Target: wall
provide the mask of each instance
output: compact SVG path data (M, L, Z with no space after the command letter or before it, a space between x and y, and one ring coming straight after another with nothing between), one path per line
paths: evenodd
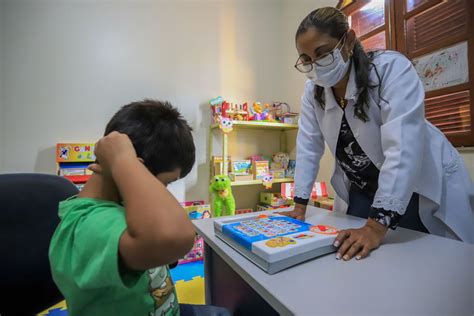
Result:
M2 128L6 133L3 145L4 157L2 169L6 172L54 172L54 146L56 142L95 141L102 134L106 122L121 105L147 97L167 99L177 106L194 127L197 149L197 165L190 176L171 187L180 200L207 197L207 183L209 166L207 156L207 129L210 123L207 102L211 97L222 95L234 100L280 99L281 81L272 78L278 78L281 53L274 48L279 46L280 36L277 31L281 22L281 1L82 1L4 1L4 14L2 19L5 45L1 50L4 67L1 74L4 84Z
M0 174L3 170L4 146L4 137L5 133L4 128L4 114L3 87L3 49L4 45L3 36L4 25L3 10L4 5L2 1L0 1Z

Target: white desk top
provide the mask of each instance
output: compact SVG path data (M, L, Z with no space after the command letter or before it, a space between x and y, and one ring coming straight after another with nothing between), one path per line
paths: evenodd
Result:
M468 315L474 315L474 245L400 228L389 232L382 246L367 258L360 261L352 260L348 262L335 259L335 254L330 254L296 266L273 275L267 274L215 236L212 219L193 221L199 233L203 236L207 244L280 314L315 315ZM308 207L306 222L313 223L317 222L335 226L340 229L361 227L366 220L313 207Z

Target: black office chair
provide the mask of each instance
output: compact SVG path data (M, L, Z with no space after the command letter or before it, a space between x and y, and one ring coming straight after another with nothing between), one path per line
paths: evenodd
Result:
M0 291L2 295L0 299L0 312L1 316L18 315L33 315L64 299L52 280L48 256L48 252L50 240L59 221L58 214L58 203L78 193L77 189L72 183L65 179L57 176L41 174L5 174L0 176Z

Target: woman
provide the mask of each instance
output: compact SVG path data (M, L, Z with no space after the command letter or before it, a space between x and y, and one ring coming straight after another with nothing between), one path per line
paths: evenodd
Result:
M295 180L295 210L288 214L294 218L304 219L306 208L326 142L336 161L335 168L331 181L337 195L348 204L347 214L368 218L366 225L362 228L345 230L339 233L334 244L338 249L336 258L346 260L363 258L380 245L388 228L394 229L399 226L474 243L474 188L461 157L440 131L424 119L424 88L411 62L398 52L386 51L366 53L343 13L335 8L328 7L314 10L301 23L296 34L296 46L299 56L295 67L308 77L302 99L300 127L297 139L297 158Z

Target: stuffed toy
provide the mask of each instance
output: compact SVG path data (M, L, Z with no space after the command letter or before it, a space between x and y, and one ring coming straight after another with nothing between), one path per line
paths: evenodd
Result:
M210 185L209 189L213 196L213 207L214 217L219 217L223 215L234 215L236 206L235 205L235 200L232 194L231 184L230 177L223 175L216 175L214 179ZM223 207L225 207L225 211L223 214Z

